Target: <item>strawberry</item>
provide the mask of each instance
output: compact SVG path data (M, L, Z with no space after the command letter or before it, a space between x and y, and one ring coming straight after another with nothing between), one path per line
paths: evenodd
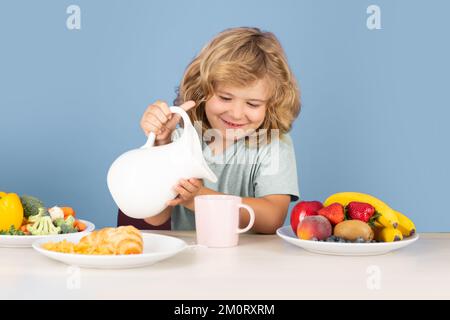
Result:
M351 219L355 220L359 220L368 223L369 221L375 213L375 209L371 204L360 202L350 202L346 207L348 217Z
M345 219L344 208L341 204L337 203L333 203L328 206L321 209L317 212L319 216L320 215L325 217L330 221L333 226L341 222Z

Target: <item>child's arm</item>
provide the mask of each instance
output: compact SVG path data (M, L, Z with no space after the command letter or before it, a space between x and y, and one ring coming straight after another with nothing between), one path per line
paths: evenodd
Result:
M287 214L290 202L290 195L282 194L275 194L273 195L269 195L258 198L247 197L242 199L242 203L249 205L255 211L255 222L252 230L259 233L270 234L274 234L278 228L282 226ZM244 209L240 209L240 226L243 227L247 226L249 222L249 215Z
M270 234L274 234L278 228L282 226L286 217L290 201L290 195L280 194L275 194L258 198L248 197L242 197L242 203L251 206L255 213L255 222L252 230L258 233ZM245 209L240 209L240 227L244 227L248 225L249 221L249 216ZM196 195L222 195L225 193L221 193L208 188L202 187ZM187 208L194 211L194 199L182 204Z
M171 216L172 207L169 206L160 213L154 216L150 217L144 219L144 221L154 226L159 226L165 223Z
M192 178L187 180L183 179L180 179L179 184L174 187L174 191L179 193L176 198L172 199L167 202L168 207L158 214L154 216L143 219L148 223L154 226L158 226L163 224L171 217L172 209L175 206L179 204L183 205L190 202L198 192L203 185L202 180Z

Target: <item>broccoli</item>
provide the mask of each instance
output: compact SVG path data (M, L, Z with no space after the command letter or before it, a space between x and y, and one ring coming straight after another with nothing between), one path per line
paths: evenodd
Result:
M68 233L74 233L79 231L73 226L75 221L75 220L72 216L68 216L65 221L63 218L57 218L53 223L57 226L55 227L60 227L61 231L61 233L65 234Z
M53 222L56 227L61 227L61 224L62 226L65 222L66 221L62 218L58 218L53 221Z
M37 198L32 196L26 195L21 195L20 198L24 211L24 215L27 219L29 216L33 216L39 214L39 208L43 208L45 207L43 202Z
M62 219L56 219L55 222L56 225L61 228L61 233L65 234L68 233L74 233L79 231L74 227L75 218L72 216L68 216L65 221ZM63 220L62 222L60 221Z
M0 231L0 235L25 235L25 233L23 231L15 229L13 225L11 225L10 229L6 231Z
M61 229L60 227L56 227L54 226L50 216L46 215L38 218L38 219L33 225L28 227L28 231L33 235L54 235L60 233Z
M62 224L60 228L62 234L74 233L78 232L78 230L72 226L71 226L67 224Z
M68 216L65 220L65 224L69 225L69 226L73 227L74 224L76 220L75 219L73 216Z

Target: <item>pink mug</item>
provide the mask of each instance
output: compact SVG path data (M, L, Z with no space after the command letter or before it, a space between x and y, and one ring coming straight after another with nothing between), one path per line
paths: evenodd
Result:
M195 218L197 241L197 245L204 245L210 247L230 247L238 245L238 238L239 234L247 231L254 225L255 215L253 209L249 206L242 203L242 198L237 196L227 195L203 195L195 197ZM248 212L250 216L250 220L248 226L243 229L239 228L239 208L245 208Z

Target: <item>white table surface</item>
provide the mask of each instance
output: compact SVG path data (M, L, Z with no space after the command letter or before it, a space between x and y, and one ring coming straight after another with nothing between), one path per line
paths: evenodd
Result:
M20 249L0 248L0 299L195 299L349 299L376 299L409 298L433 299L450 298L450 234L420 234L420 239L408 247L384 255L364 257L332 256L314 254L287 243L275 235L261 235L247 234L241 235L239 245L233 248L213 249L200 247L190 248L173 257L150 266L138 269L114 270L77 269L42 256L31 248ZM195 243L195 232L157 232L181 238L189 244Z

